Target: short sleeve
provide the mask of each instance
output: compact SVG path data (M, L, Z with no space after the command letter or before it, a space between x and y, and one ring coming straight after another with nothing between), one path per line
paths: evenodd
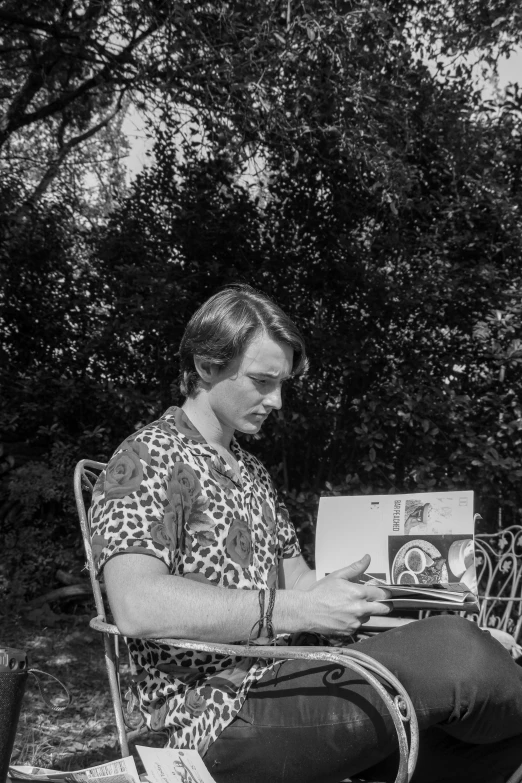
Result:
M285 505L278 499L276 502L276 513L279 549L284 559L294 558L301 554L301 550L294 526L290 520L288 511Z
M174 554L177 548L178 530L176 515L167 498L167 455L173 448L158 449L155 442L154 456L149 451L145 430L122 443L100 475L94 489L90 513L92 550L96 570L99 574L110 558L119 553L138 553L159 558L172 570Z

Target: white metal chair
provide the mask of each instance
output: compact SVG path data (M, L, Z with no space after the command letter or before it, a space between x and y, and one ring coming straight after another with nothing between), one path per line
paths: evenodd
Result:
M492 534L483 534L476 536L476 554L477 574L479 587L480 611L476 619L480 626L510 634L518 646L522 640L522 526L515 525Z
M418 724L412 703L404 688L391 672L369 656L358 651L355 644L348 648L248 646L210 643L180 639L155 639L157 642L187 649L230 655L256 658L321 660L342 665L367 681L381 696L392 718L397 732L400 757L399 767L395 783L407 783L413 774L418 752ZM95 601L97 616L91 620L90 626L102 634L105 652L105 660L121 752L125 756L129 754L129 743L148 730L143 726L130 731L125 722L119 681L120 645L120 634L116 626L107 622L106 612L100 583L96 575L92 553L89 519L84 498L84 490L90 497L99 473L106 467L103 463L83 459L77 464L74 476L74 488L89 572Z
M477 623L481 628L486 629L516 658L522 657L522 526L515 525L491 534L475 534L475 557L478 587L479 609L474 613L459 613L468 619ZM420 611L419 618L430 616L434 612L428 611Z

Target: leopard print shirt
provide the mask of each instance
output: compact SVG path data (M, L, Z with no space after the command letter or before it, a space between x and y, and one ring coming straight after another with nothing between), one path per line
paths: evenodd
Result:
M300 548L286 509L279 501L270 476L258 460L246 452L233 439L231 448L239 464L239 473L235 473L208 443L180 408L169 408L161 418L140 430L120 445L95 485L90 513L93 552L98 574L111 557L128 551L162 559L172 574L222 588L259 590L277 586L278 563L281 559L299 556ZM127 639L131 658L133 686L147 723L153 730L168 729L172 748L196 748L202 756L209 746L230 723L241 708L249 689L272 666L265 661L196 652L136 639Z

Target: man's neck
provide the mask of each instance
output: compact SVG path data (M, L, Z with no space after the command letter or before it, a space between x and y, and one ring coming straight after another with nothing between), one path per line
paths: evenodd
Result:
M224 449L230 452L230 444L234 433L231 428L224 427L217 417L208 403L204 390L200 390L195 397L188 397L182 407L182 408L190 420L203 436L210 445L214 446L217 450Z

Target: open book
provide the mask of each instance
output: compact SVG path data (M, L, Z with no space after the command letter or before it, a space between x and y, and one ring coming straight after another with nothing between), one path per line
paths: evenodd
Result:
M397 495L345 496L320 498L316 538L316 567L318 579L357 560L365 554L371 555L371 563L367 573L360 578L361 582L373 581L385 585L391 594L389 601L395 609L431 609L476 612L478 605L474 552L474 530L473 491L454 491Z

